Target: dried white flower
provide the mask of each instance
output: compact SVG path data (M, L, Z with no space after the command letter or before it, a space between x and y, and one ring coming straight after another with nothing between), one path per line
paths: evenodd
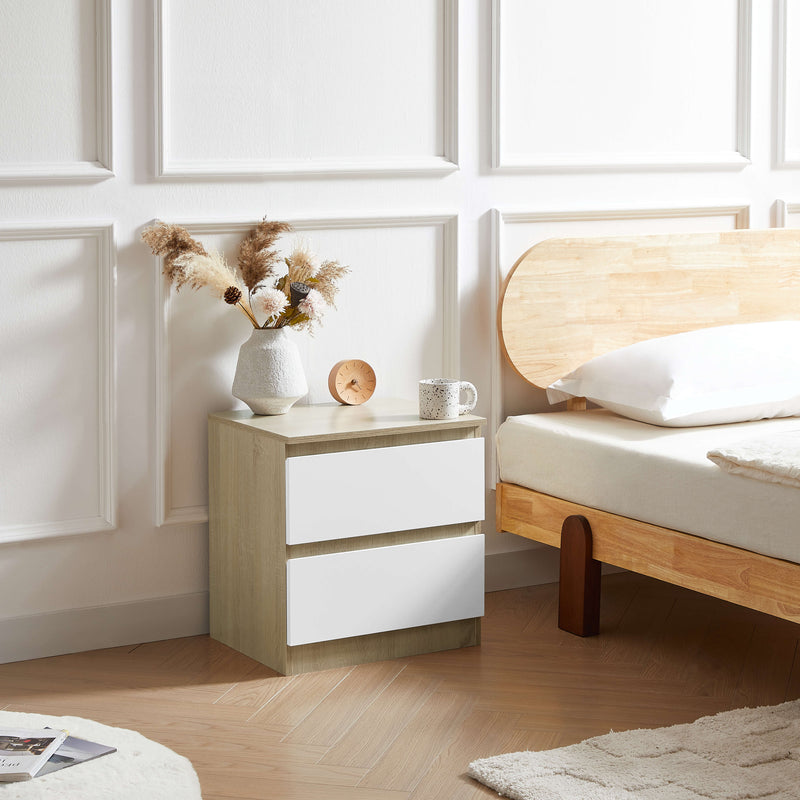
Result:
M258 291L255 295L255 299L257 306L269 319L283 312L288 303L288 299L282 291L276 288L265 288Z
M305 315L311 320L319 319L327 306L327 305L321 293L315 289L311 289L308 294L298 305L298 310Z
M295 244L292 253L288 256L286 260L289 266L289 272L291 281L304 282L316 275L319 270L321 263L319 257L313 253L307 242L299 238Z

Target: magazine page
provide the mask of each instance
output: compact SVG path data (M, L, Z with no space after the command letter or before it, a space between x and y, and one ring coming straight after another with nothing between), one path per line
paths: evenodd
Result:
M48 729L37 730L0 728L0 781L6 782L31 779L55 752L67 737L67 731Z
M116 748L71 736L68 736L55 752L38 772L36 776L40 776L111 753L116 752Z

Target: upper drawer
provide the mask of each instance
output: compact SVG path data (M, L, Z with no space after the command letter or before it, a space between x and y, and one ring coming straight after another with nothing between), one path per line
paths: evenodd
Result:
M484 439L474 438L460 440L295 457L286 460L286 544L297 544L480 520L484 518Z

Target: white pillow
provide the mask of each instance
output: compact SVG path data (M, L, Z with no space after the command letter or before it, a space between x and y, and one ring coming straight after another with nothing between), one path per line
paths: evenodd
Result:
M800 415L800 320L732 325L703 329L645 341L596 357L547 388L549 402L554 403L573 397L582 397L626 417L662 426L696 426Z

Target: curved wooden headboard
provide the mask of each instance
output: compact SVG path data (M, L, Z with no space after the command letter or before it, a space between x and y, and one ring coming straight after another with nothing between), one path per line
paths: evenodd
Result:
M499 334L508 360L521 376L537 387L545 387L593 357L642 340L709 326L772 320L800 319L800 229L780 229L600 238L547 239L531 248L517 261L507 279L501 299L498 320Z

